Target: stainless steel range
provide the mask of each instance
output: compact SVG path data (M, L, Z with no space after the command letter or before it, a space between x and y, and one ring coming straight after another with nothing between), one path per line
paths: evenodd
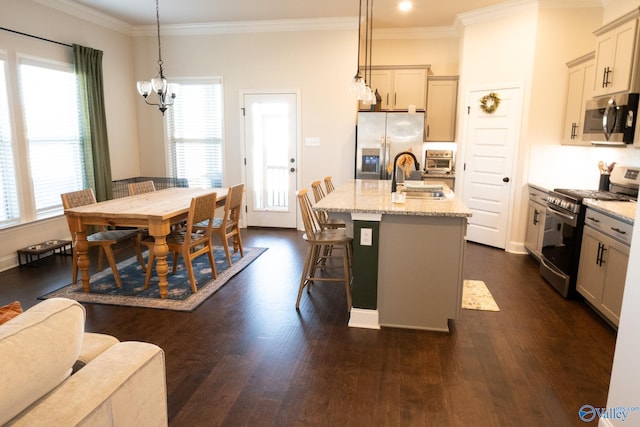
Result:
M570 298L576 296L576 282L586 207L583 203L584 199L608 200L613 201L628 201L637 200L640 168L633 168L622 166L617 166L613 169L610 179L611 186L609 191L569 189L555 189L549 192L547 199L547 208L540 269L541 274L564 298Z

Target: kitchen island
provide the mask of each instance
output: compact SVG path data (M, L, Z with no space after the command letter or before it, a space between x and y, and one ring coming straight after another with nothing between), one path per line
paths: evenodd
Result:
M345 220L348 232L354 239L353 277L352 290L353 305L349 326L375 328L382 326L441 331L449 332L448 320L458 318L462 295L464 252L467 218L471 216L471 211L445 186L445 197L439 199L407 197L403 203L392 203L391 182L380 180L354 180L340 186L315 205L314 209L327 211L331 216Z

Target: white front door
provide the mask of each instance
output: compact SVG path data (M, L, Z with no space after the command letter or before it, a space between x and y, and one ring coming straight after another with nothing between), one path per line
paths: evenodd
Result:
M296 228L297 212L297 201L295 196L297 177L298 119L297 93L244 93L243 97L245 153L246 167L247 225L253 226L289 228Z
M514 154L519 140L521 112L522 108L521 90L518 86L486 90L469 92L468 97L469 114L466 133L465 164L463 183L463 200L473 214L469 220L467 240L505 249L512 190ZM481 110L481 100L491 93L495 93L500 101L497 108L492 114Z

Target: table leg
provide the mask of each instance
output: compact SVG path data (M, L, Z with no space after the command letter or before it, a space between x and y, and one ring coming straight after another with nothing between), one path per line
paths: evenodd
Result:
M153 248L155 259L155 270L159 280L159 289L161 298L166 298L168 285L167 282L168 264L166 260L168 252L168 246L166 243L166 236L163 235L159 236L154 236L155 242Z
M87 234L85 230L76 232L76 248L78 256L78 259L73 261L77 262L77 266L81 276L82 287L84 292L90 292L89 273L89 269L90 261L88 255L88 250L89 248L87 240Z

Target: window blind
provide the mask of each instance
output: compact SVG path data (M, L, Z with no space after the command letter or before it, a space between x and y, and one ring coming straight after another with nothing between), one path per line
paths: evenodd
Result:
M28 160L34 194L36 215L38 219L63 213L60 194L85 188L84 156L79 124L78 98L75 74L69 65L35 64L22 62L19 67L19 72L26 130L29 152Z
M6 61L0 59L0 227L10 226L19 223L19 208L17 190L17 185L12 144L12 136L10 123L9 104L7 91L6 68Z
M191 187L223 187L223 122L222 85L220 79L208 82L180 82L180 91L173 106L169 108L167 116L167 128L169 157L173 176L180 178L187 178Z

